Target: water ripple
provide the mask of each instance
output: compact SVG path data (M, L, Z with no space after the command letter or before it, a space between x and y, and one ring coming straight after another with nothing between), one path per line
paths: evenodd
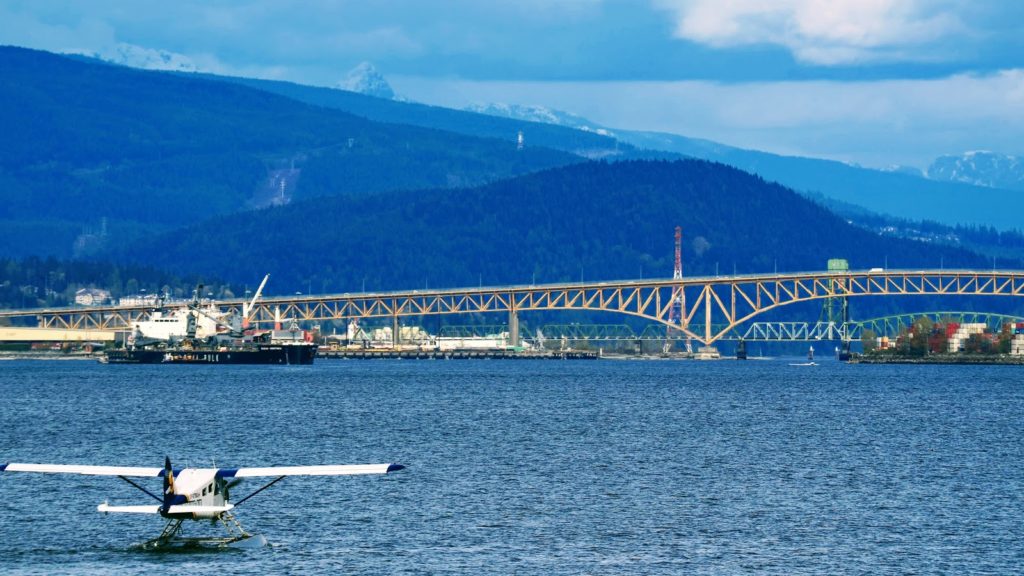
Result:
M322 362L306 368L173 366L145 367L11 361L0 371L0 460L159 466L166 453L178 464L234 466L398 461L410 469L386 477L290 478L238 509L239 520L272 543L265 548L227 553L144 554L131 546L159 532L159 519L95 514L97 502L140 503L146 497L112 478L0 475L0 565L7 574L141 574L163 569L181 573L562 574L1013 574L1024 568L1024 472L1024 392L1017 367L962 367L848 366L824 362L812 370L792 370L783 362ZM188 530L206 532L211 526L196 522Z

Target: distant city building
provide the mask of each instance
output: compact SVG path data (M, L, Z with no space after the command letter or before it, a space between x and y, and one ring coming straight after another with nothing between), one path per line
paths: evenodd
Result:
M111 297L110 292L102 289L88 288L84 288L76 291L75 296L75 303L78 305L89 306L100 305L109 301Z
M158 306L160 298L155 294L136 294L121 297L118 301L118 304L122 306Z

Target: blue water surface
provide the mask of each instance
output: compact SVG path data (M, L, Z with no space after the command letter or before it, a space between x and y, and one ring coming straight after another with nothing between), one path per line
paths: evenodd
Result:
M248 530L265 536L271 545L253 550L149 552L136 547L164 527L159 516L97 514L96 504L148 504L153 500L114 477L0 473L0 573L151 574L156 570L195 574L327 573L379 574L1014 574L1024 572L1024 371L1010 366L861 366L824 362L819 366L791 366L787 361L320 361L310 367L100 365L92 362L10 361L0 363L0 461L159 466L167 454L177 466L252 466L400 462L409 469L386 476L289 478L240 506L236 515ZM197 521L187 526L189 535L219 535L220 527ZM261 486L255 478L234 489L235 499Z

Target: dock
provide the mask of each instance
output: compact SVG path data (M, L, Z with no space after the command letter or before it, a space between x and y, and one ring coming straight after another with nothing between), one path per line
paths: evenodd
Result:
M505 350L444 350L394 349L345 349L333 350L321 348L317 354L317 358L334 359L400 359L423 360L470 360L475 359L518 360L592 360L599 358L599 353L595 351L527 351Z

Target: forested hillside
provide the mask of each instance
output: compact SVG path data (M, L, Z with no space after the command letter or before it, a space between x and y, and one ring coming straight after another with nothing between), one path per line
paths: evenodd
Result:
M1024 195L1013 191L982 187L959 182L943 182L903 173L871 169L832 160L781 155L732 147L715 142L670 134L624 131L616 131L617 138L643 149L655 149L728 164L802 192L818 193L829 199L849 203L880 213L907 220L931 220L948 225L994 226L1002 230L1020 229L1022 225L1018 215L1024 207Z
M672 229L683 226L685 274L699 275L823 269L828 258L846 257L854 268L936 266L941 262L947 267L983 265L987 260L965 250L883 237L853 226L818 205L781 186L721 164L690 161L590 163L555 169L464 190L432 190L318 199L255 212L242 219L220 219L117 252L118 258L150 262L170 270L216 273L232 281L251 281L270 271L279 290L346 291L454 286L672 276Z
M201 279L193 275L183 276L165 273L148 266L136 265L117 265L105 262L77 261L64 261L53 258L44 259L32 257L19 260L0 258L0 309L7 308L58 307L73 305L76 290L83 288L97 288L108 290L113 298L143 293L154 294L169 294L173 297L189 297L198 282L205 284L204 290L218 298L226 298L235 296L232 287L211 276Z
M820 194L827 198L865 207L876 212L907 220L931 220L949 225L993 226L1004 231L1023 227L1017 214L1024 208L1024 196L1009 189L995 189L959 181L942 181L904 173L872 169L833 160L783 155L734 147L716 142L673 134L607 128L612 137L566 126L378 98L341 90L275 81L210 75L210 77L254 87L305 102L345 111L374 120L438 128L467 134L514 140L518 130L523 130L528 143L572 151L590 157L606 157L610 159L691 157L724 163L761 176L799 191Z
M410 126L377 123L347 113L306 104L263 91L229 83L95 63L19 48L0 46L0 222L11 239L0 247L0 255L70 254L73 248L66 240L106 219L111 242L122 242L145 231L182 225L255 205L343 193L363 193L410 188L466 186L581 160L575 155L535 146L517 151L514 143ZM50 227L52 234L37 234L39 225Z

